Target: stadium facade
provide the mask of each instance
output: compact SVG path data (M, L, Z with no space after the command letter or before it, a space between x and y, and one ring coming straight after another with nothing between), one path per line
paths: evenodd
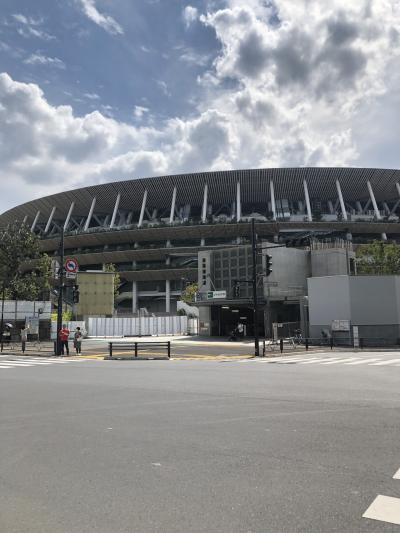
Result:
M65 254L78 258L81 270L98 270L110 262L116 265L122 280L121 293L118 298L118 311L129 313L144 308L153 313L175 313L177 300L185 282L198 280L198 252L249 244L251 219L255 217L257 237L273 242L291 235L311 234L326 239L332 236L358 243L379 239L399 240L400 236L400 170L345 168L283 168L211 172L168 176L107 183L73 190L37 199L15 207L0 215L1 228L15 221L26 222L41 238L42 251L55 256L59 246L61 227L65 230Z

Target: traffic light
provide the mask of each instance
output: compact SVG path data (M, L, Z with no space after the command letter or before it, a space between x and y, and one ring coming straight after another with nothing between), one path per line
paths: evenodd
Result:
M272 273L272 256L267 254L266 257L266 263L265 276L269 277L268 276Z
M79 285L74 285L73 288L73 303L79 303L80 294L79 289Z
M234 298L239 299L240 297L240 286L238 281L235 281L234 284L233 290Z

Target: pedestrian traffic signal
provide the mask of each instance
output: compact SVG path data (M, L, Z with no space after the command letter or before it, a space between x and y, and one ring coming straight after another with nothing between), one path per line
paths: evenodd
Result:
M268 276L272 273L272 256L267 254L266 257L266 263L265 276L269 277Z
M73 303L79 303L80 294L79 289L79 285L74 285L73 288Z

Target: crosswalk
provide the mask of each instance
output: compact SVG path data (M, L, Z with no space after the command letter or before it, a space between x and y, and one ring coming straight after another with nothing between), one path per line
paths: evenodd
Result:
M59 359L55 358L33 357L25 356L27 357L20 357L16 358L8 356L0 356L0 371L9 369L13 369L31 367L40 367L54 365L62 365L79 362L82 362L82 360L72 359Z
M386 353L375 353L371 358L371 354L365 353L361 355L356 355L350 353L332 356L330 355L319 354L314 356L310 355L306 356L293 356L278 358L238 359L236 363L261 364L290 365L306 366L311 365L316 365L326 367L330 367L336 365L340 366L357 367L363 365L370 367L400 367L400 354Z

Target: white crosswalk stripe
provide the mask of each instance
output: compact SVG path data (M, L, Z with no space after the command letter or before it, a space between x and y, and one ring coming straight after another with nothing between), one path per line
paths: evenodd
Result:
M316 357L311 355L307 356L288 357L278 358L270 358L252 359L236 360L235 362L255 364L261 364L296 365L300 366L307 365L312 365L331 366L335 365L356 366L365 365L371 367L375 366L378 367L395 366L400 367L400 358L393 358L393 354L387 353L373 354L375 357L368 357L368 355L372 355L372 353L354 356L349 353L346 355L339 355L334 357L326 355L324 357L320 356Z
M383 366L395 363L399 363L400 361L400 359L396 358L398 359L392 359L378 362L374 363L370 363L369 366Z
M40 367L56 365L74 363L79 362L83 362L83 360L74 359L68 360L58 360L54 358L27 357L20 357L17 359L12 359L7 356L0 356L0 370L21 368L30 367Z

